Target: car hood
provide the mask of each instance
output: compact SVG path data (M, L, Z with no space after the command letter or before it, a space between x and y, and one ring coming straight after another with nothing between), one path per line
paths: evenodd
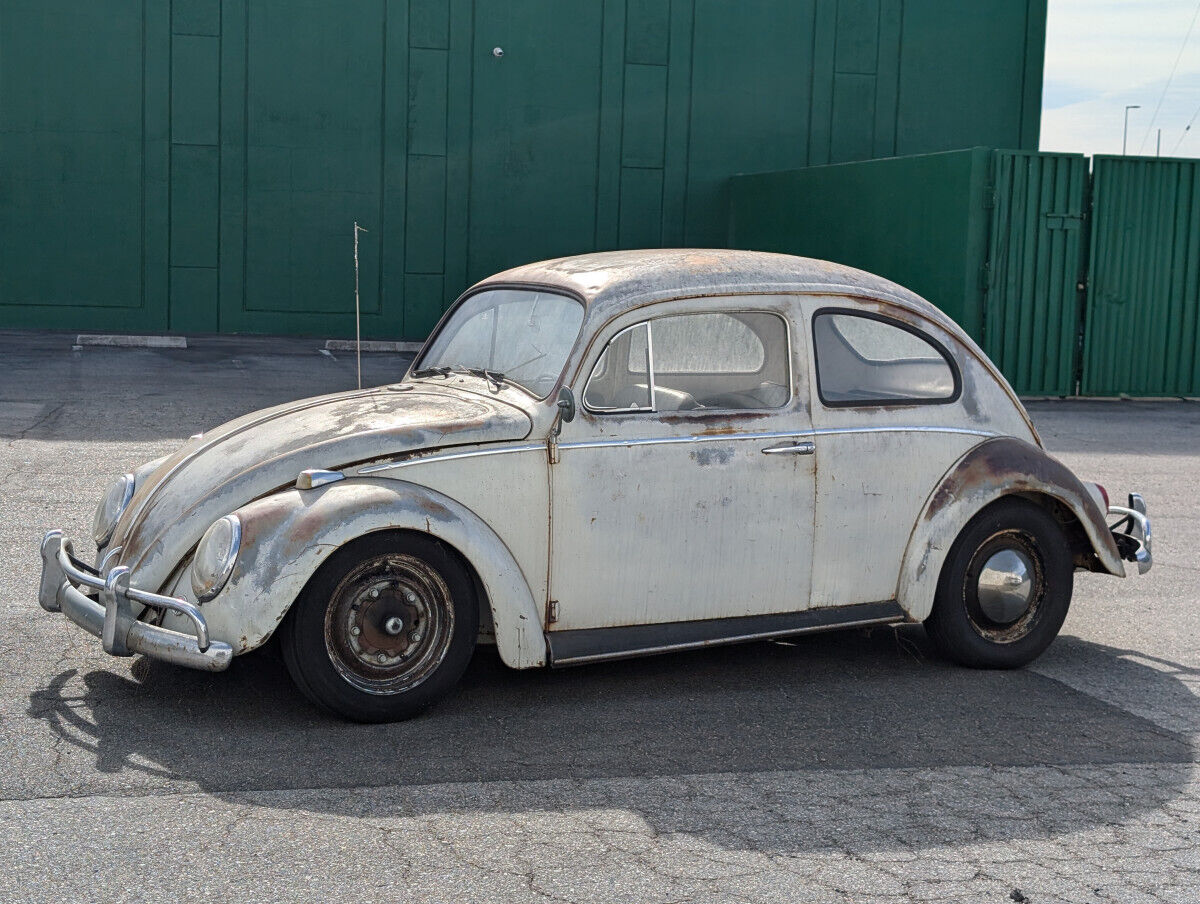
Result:
M131 583L142 589L158 591L214 520L262 496L293 484L302 469L334 469L436 447L518 440L527 437L532 425L527 411L495 394L481 395L456 386L419 383L355 391L297 401L245 415L192 439L141 482L115 529L109 548L122 547L117 561L132 568Z

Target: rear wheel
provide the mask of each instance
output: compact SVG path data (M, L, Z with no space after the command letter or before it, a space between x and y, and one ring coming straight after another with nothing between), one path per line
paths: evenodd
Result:
M395 721L412 717L445 695L458 682L472 654L478 629L478 611L472 583L453 553L435 539L415 534L384 533L369 535L340 548L320 569L299 596L281 630L281 650L288 670L300 690L318 706L349 719L367 722Z
M965 666L981 668L1015 668L1025 665L1042 653L1056 637L1066 617L1073 588L1073 563L1068 542L1059 524L1047 511L1026 500L1014 498L996 502L971 520L954 543L940 575L933 610L925 625L929 634L942 655Z

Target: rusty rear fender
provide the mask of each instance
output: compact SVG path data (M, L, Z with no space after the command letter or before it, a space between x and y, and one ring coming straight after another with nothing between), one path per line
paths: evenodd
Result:
M228 586L202 609L213 635L229 642L238 654L259 647L272 634L317 568L339 547L369 532L394 529L418 531L434 536L455 549L475 570L490 605L497 647L503 661L516 669L545 665L545 640L539 609L515 559L494 531L473 512L441 493L405 481L353 478L310 490L288 489L248 504L235 512L242 524L242 547Z
M1024 496L1050 509L1061 519L1072 540L1078 567L1124 577L1124 567L1103 512L1082 482L1062 463L1031 443L1011 437L995 437L973 447L949 469L927 501L913 529L902 564L897 589L897 600L913 620L923 621L931 612L939 575L955 539L970 520L986 506L1005 496Z

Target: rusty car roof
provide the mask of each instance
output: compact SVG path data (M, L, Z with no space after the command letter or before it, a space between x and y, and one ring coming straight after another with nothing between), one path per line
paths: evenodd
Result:
M797 293L831 293L857 295L890 300L950 328L953 333L962 335L960 328L933 304L888 279L857 269L827 261L777 253L722 249L655 249L599 252L532 263L501 272L480 282L475 288L493 284L523 284L544 285L564 289L582 297L589 307L607 307L606 315L653 300L687 295Z
M1040 445L1040 438L1018 397L998 368L959 324L933 304L897 283L869 272L823 260L777 253L723 249L653 249L598 252L531 263L493 275L472 287L472 292L490 286L519 285L553 287L581 297L589 309L589 320L605 322L624 311L655 301L684 297L745 294L828 294L862 298L892 305L937 325L956 340L1004 389Z

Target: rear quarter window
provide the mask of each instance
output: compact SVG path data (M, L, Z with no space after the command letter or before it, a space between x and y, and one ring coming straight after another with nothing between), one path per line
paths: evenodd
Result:
M823 309L814 314L812 325L819 397L824 405L832 407L876 406L892 404L933 404L954 402L959 396L961 385L959 373L945 347L919 329L885 317L846 309Z

